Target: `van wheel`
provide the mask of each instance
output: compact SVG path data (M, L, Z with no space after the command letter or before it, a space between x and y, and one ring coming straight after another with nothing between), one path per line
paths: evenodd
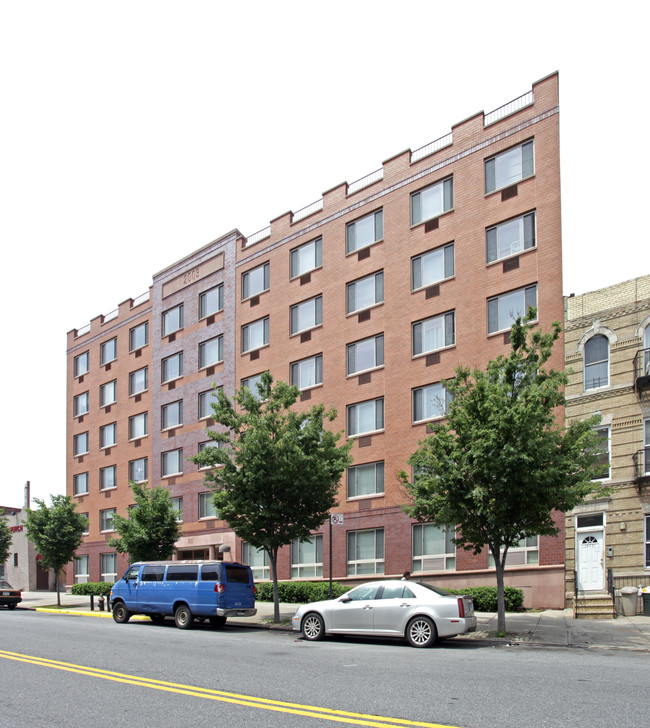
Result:
M209 618L210 625L216 628L222 627L226 624L227 618L224 616L213 616Z
M164 621L165 617L163 614L150 614L149 616L151 621L155 623L159 623Z
M115 622L121 624L128 622L132 614L127 610L123 602L119 602L114 604L112 614Z
M176 626L180 629L190 629L193 625L193 616L190 609L187 605L181 604L176 610L174 616Z

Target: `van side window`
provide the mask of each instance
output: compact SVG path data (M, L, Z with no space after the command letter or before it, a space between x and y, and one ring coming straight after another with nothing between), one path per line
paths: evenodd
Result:
M142 574L141 579L142 582L162 582L164 577L165 567L163 566L144 566L142 570Z
M249 570L247 567L230 564L224 564L226 575L226 581L232 583L249 584Z
M140 567L138 566L132 566L128 571L125 576L126 581L127 580L135 580L137 579Z
M179 565L177 566L169 566L167 572L166 581L198 581L198 566L194 565Z
M220 568L216 565L204 565L201 569L201 581L220 581Z

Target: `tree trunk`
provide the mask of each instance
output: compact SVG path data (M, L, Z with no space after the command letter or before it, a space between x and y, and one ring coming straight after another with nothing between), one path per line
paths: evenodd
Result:
M59 588L59 577L58 572L55 568L55 588L57 596L57 605L60 609L61 605L60 595Z
M495 569L497 584L497 632L505 636L506 630L505 607L504 584L504 568L507 551L507 548L502 555L499 548L495 549L490 547L495 564Z
M276 566L277 568L277 548L268 552L269 556L271 572L273 583L273 592L274 610L273 623L280 623L279 599L277 573Z

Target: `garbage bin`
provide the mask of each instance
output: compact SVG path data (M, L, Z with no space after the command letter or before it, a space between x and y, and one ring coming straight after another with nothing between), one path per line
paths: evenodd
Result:
M644 616L650 616L650 592L645 592L642 594L643 604L643 612Z
M621 594L621 607L623 616L635 616L637 611L638 587L628 586L628 587L624 587L620 590Z

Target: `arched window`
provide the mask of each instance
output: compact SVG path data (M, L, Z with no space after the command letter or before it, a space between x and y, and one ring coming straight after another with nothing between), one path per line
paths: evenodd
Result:
M584 390L606 386L609 384L609 341L605 335L597 335L588 340L584 348Z

